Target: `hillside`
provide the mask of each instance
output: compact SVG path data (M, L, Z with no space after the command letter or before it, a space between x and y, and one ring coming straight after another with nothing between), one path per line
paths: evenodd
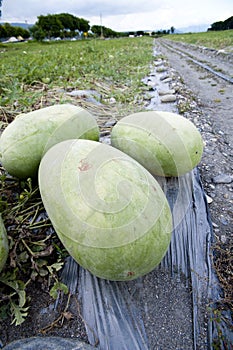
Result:
M25 28L23 29L28 29L30 27L34 25L35 24L24 23L20 23L14 22L16 23L8 23L12 26L19 27ZM0 24L3 24L7 22L0 21Z

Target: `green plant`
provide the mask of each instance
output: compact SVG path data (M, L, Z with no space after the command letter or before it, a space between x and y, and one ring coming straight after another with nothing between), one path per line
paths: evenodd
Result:
M204 46L206 47L213 48L218 50L221 49L225 49L233 46L233 30L226 30L222 31L212 31L197 33L173 34L169 35L169 40L186 42L186 43Z

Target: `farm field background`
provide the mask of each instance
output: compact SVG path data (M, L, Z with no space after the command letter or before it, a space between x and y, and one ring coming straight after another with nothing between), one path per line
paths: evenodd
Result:
M41 98L50 90L58 89L66 91L75 90L83 90L90 89L99 92L105 101L113 97L120 103L135 103L140 97L138 94L142 86L141 79L149 73L150 69L150 64L153 59L152 38L147 38L143 38L110 40L87 40L72 42L24 43L1 45L0 50L1 63L0 70L0 106L20 112L34 109L39 102L41 108ZM65 97L60 94L60 103L64 102Z
M137 104L141 99L142 84L141 79L149 73L151 64L153 60L153 38L149 37L128 38L109 40L85 40L73 42L66 41L58 42L48 42L44 43L34 42L11 44L0 44L0 56L1 60L0 71L0 106L19 112L23 112L34 109L39 102L41 108L41 98L49 90L59 88L65 91L75 89L79 90L93 89L100 93L106 101L113 96L119 104ZM233 50L233 29L228 31L182 34L172 34L165 37L170 40L181 41L191 44L200 45L219 50L220 49ZM61 96L59 102L65 102Z
M167 38L171 39L170 40L186 42L186 43L191 44L203 46L210 48L216 49L217 50L224 49L228 49L233 52L233 30L226 30L224 31L212 31L196 33L174 34L169 35Z

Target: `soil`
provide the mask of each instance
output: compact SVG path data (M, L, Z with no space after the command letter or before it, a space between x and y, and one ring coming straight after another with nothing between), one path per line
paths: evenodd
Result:
M227 82L190 62L188 58L167 49L163 44L168 40L163 40L158 43L160 51L167 57L169 64L178 74L183 86L180 91L182 96L178 97L178 103L184 115L191 119L200 130L205 143L204 153L199 167L201 174L204 187L210 201L209 208L211 215L216 242L224 255L232 250L233 216L232 218L233 180L232 174L233 166L232 158L233 134L233 84ZM197 60L204 62L227 75L233 78L233 53L223 54L215 50L207 50L206 48L180 43L174 43L169 40L169 45L180 50L184 51ZM186 111L185 98L193 98L193 102L190 102L190 109ZM227 296L231 297L228 294L230 286L226 287ZM217 256L221 252L215 252Z
M233 109L233 85L215 76L195 65L187 58L168 49L164 44L169 43L174 49L179 48L197 59L219 69L229 75L233 76L232 53L223 54L213 50L209 50L191 45L177 44L161 39L155 41L155 49L161 54L161 59L168 72L167 82L163 85L156 77L157 85L145 100L145 108L154 107L158 109L178 111L193 122L201 132L205 145L204 153L199 168L203 184L209 203L209 207L214 233L215 241L213 245L213 259L218 277L223 288L223 307L227 309L231 308L231 287L233 283L230 268L231 251L233 246L232 229L233 225L232 210L233 179L232 174L233 165L232 161ZM11 324L10 320L0 321L1 332L0 337L0 346L17 339L34 336L55 336L68 337L88 342L84 321L80 312L79 300L74 296L64 296L64 300L55 307L55 302L41 286L35 282L35 284L31 284L28 293L31 299L29 315L25 322L17 327ZM190 321L192 311L190 307L190 290L186 286L181 293L186 293L183 298L184 302L183 306L186 311L182 313L182 328L179 337L174 336L177 334L176 324L169 334L170 346L169 341L159 344L161 348L172 349L184 349L193 347L192 331ZM173 289L173 294L169 291L164 291L170 298L174 310L168 309L167 320L161 326L161 332L165 331L162 339L166 339L166 322L171 325L171 320L181 316L181 306L175 307L179 287L174 285L170 287ZM176 98L176 102L161 103L157 92L161 85L174 90ZM112 115L110 106L108 117L104 120L99 119L103 135L108 135L115 120L121 116ZM148 303L153 301L153 295L150 291L150 274L146 278L147 283L146 296ZM149 81L153 84L153 74L146 80L147 86ZM144 321L150 323L149 318L153 316L148 311L148 318ZM160 278L169 281L164 272ZM105 127L106 120L110 120L110 127ZM187 327L186 338L182 338ZM148 336L153 339L153 331ZM159 312L164 312L164 305ZM157 291L158 296L162 291ZM68 302L69 308L65 309ZM186 339L184 344L182 339Z

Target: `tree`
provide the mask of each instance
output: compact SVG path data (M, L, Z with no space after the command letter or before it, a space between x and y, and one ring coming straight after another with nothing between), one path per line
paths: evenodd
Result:
M38 41L43 41L44 38L45 40L46 34L42 29L41 27L36 24L30 28L30 31L34 39Z
M208 31L215 31L224 30L233 29L233 16L230 17L224 21L222 21L214 22L212 25L211 23L211 28L208 29Z
M62 30L64 30L64 28L61 22L57 16L58 15L49 15L45 16L41 15L39 17L38 15L38 20L36 23L37 26L40 27L43 32L45 32L48 37L59 37L61 33Z
M138 30L140 31L135 32L137 33L137 36L143 36L144 35L144 31Z
M88 32L90 29L89 21L86 20L82 18L77 18L78 20L78 30L84 32Z
M5 38L3 39L7 38L7 33L4 26L2 25L0 25L0 38L2 39Z
M170 32L173 34L175 32L175 28L173 26L170 28Z
M4 24L3 26L6 32L6 36L9 37L14 36L15 34L15 32L13 26L12 26L8 23L4 23Z
M66 30L75 31L73 30L77 29L75 23L75 18L76 17L70 14L64 13L62 13L60 14L55 15L56 17L61 23L64 29Z
M60 14L56 14L44 16L43 15L39 16L34 28L31 31L35 39L38 38L37 40L41 40L44 35L48 37L58 37L74 36L77 30L80 32L87 32L90 28L89 21L82 18L75 17L74 15L66 13L62 13Z
M8 38L13 36L18 37L20 36L24 38L24 39L29 38L30 34L31 33L27 30L21 27L17 26L12 26L8 23L4 23L3 25L0 25L0 38Z
M111 29L104 26L97 25L94 25L91 27L91 31L97 36L101 37L102 33L104 37L115 37L119 36L119 33L114 31Z

